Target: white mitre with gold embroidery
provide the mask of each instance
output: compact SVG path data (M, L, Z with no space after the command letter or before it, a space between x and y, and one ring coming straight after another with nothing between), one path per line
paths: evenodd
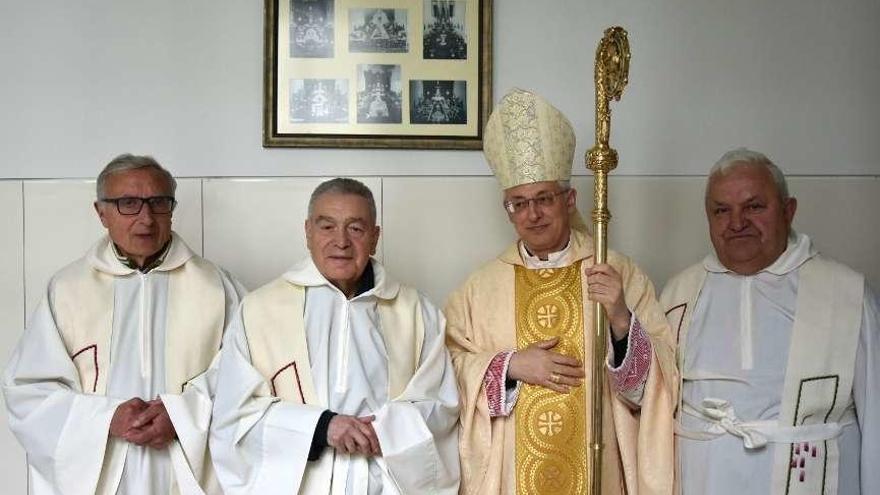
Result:
M494 174L504 189L524 184L546 181L570 180L575 145L575 135L571 124L561 112L539 95L520 89L513 89L502 98L489 118L484 134L484 153Z

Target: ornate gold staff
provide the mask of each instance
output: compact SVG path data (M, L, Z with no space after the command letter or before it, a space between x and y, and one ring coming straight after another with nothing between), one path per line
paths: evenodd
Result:
M587 167L594 172L594 197L595 207L592 213L595 248L595 263L605 263L607 256L607 228L611 215L607 207L607 174L617 166L618 154L609 144L611 118L610 99L619 100L628 81L630 54L627 32L621 26L605 29L604 35L597 48L595 63L596 113L595 119L596 143L586 154ZM603 394L605 378L606 334L606 314L600 303L596 302L594 306L593 352L591 389L592 400L590 455L590 495L601 495L602 452L604 447L602 441Z

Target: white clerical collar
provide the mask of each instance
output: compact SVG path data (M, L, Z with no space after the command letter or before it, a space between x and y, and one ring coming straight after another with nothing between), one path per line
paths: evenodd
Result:
M569 240L565 247L560 251L549 253L547 260L542 260L538 257L531 254L526 247L524 242L519 241L519 251L526 268L531 269L554 268L559 268L561 264L570 250L572 243L569 235Z
M90 265L97 270L115 276L126 276L139 270L126 266L118 257L113 243L107 234L91 247L86 257ZM186 263L194 254L185 242L176 233L172 231L170 245L160 265L150 271L168 271L176 269Z
M301 260L281 276L283 278L296 285L307 287L328 286L338 291L338 289L322 275L310 256ZM393 299L399 291L399 283L389 278L382 264L373 258L369 258L372 265L374 277L374 287L356 297L373 295L381 299Z
M769 266L761 270L759 273L764 272L776 275L784 275L796 269L818 253L807 234L800 234L792 231L788 239L786 250ZM706 270L710 272L720 273L731 272L731 270L724 266L717 257L714 251L703 259L703 263Z

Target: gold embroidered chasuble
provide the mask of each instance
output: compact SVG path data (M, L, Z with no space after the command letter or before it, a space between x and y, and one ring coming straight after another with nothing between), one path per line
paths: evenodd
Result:
M543 387L524 384L521 388L517 404L516 427L516 478L517 494L566 494L577 495L585 493L587 482L587 443L586 428L588 416L586 409L584 384L574 388L566 395ZM517 349L523 349L536 342L558 337L560 341L553 350L584 362L583 305L579 262L564 268L530 270L520 266L515 267L516 321Z
M586 299L586 279L581 272L592 264L592 239L580 231L572 230L570 254L560 264L568 268L554 270L556 285L536 283L531 304L527 295L519 293L518 274L540 277L541 270L526 270L516 242L497 258L479 269L451 295L444 312L447 318L447 342L456 372L462 401L460 447L462 476L461 493L472 495L530 495L534 493L579 493L576 489L553 489L549 475L558 473L552 467L570 453L543 457L536 455L519 456L526 449L534 449L544 441L538 422L543 411L539 411L531 427L521 426L522 416L529 417L528 390L523 386L511 416L491 418L483 380L490 363L498 352L525 347L527 336L521 330L519 308L533 306L532 335L528 344L547 339L539 321L550 321L543 316L561 313L559 303L555 313L538 312L538 306L546 306L547 297L558 297L578 310L567 313L569 317L580 314L580 324L568 320L553 329L576 328L580 331L564 338L565 353L579 358L589 370L592 344L588 334L592 316L592 304ZM671 332L648 279L628 258L610 251L608 261L622 276L626 301L652 342L654 353L640 408L634 409L611 390L606 379L604 416L603 495L625 494L672 494L673 444L672 415L676 401L674 394L677 377ZM583 426L577 435L583 448L588 445L590 400L586 380L580 390L567 395L581 394L576 406L584 419L576 423ZM569 398L547 391L561 401L549 405L548 413L562 411ZM586 458L573 472L582 476L580 483L586 484ZM543 421L541 425L559 430L558 421ZM569 346L581 338L576 354ZM522 467L529 463L533 470L530 474ZM555 420L556 416L547 413L543 419ZM571 438L566 430L558 439ZM569 292L557 290L564 285ZM520 481L533 485L521 486Z

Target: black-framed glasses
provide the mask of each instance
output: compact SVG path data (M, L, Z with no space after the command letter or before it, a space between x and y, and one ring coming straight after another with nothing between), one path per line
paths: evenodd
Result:
M552 206L555 202L557 197L558 196L567 192L571 189L565 189L551 193L542 193L535 197L531 198L519 198L503 202L504 207L510 214L516 214L526 210L532 202L538 207L544 208Z
M144 198L140 197L128 197L110 198L100 199L101 202L111 203L115 204L118 212L123 215L139 215L145 203L152 214L170 214L174 209L177 203L175 198L171 196L153 196Z

